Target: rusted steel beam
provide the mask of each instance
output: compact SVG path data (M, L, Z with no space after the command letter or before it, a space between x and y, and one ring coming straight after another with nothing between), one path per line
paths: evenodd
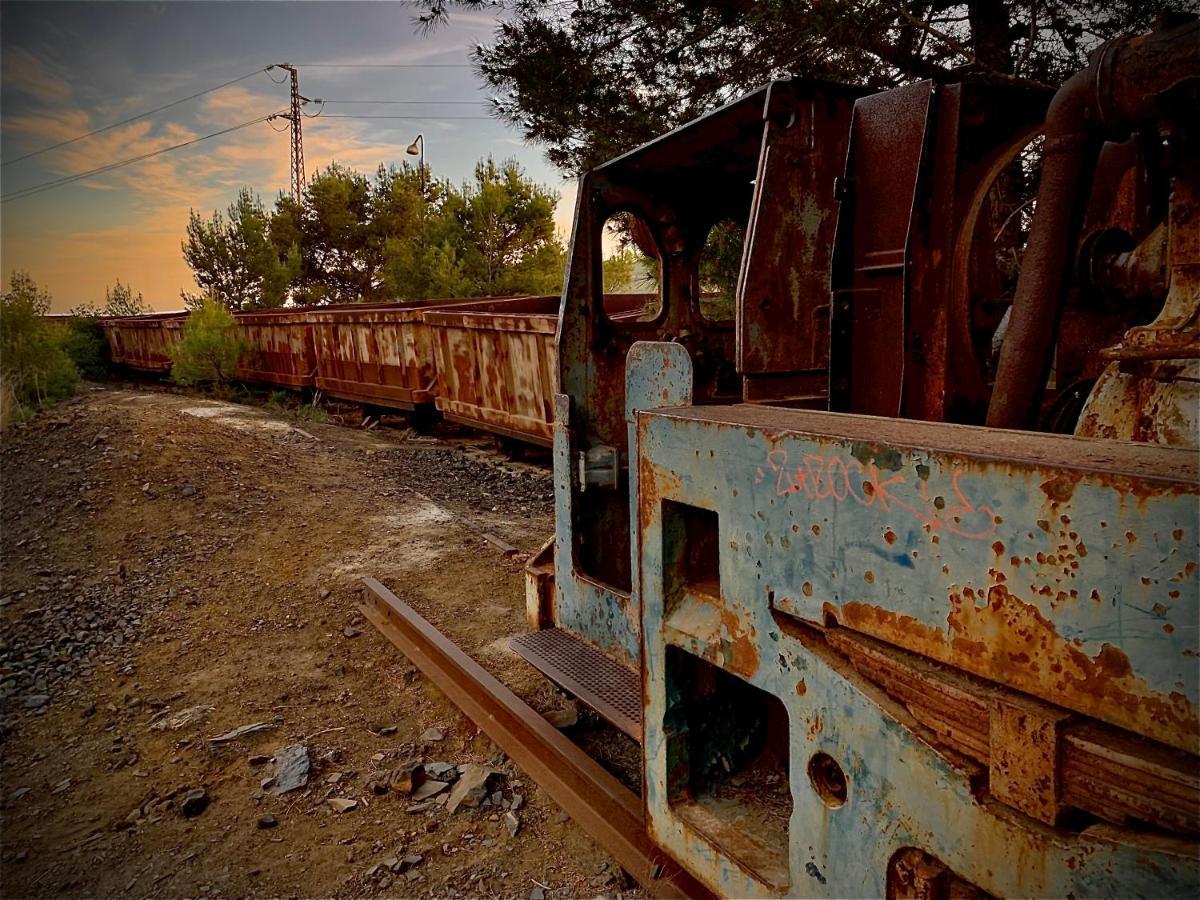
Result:
M362 608L364 615L566 811L654 896L704 898L712 894L669 858L647 837L640 800L529 706L377 580L363 579L370 595Z

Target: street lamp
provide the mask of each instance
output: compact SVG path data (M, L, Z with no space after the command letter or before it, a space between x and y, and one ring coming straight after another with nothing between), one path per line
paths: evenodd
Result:
M425 146L423 133L419 133L411 144L407 147L406 152L408 155L419 156L419 170L422 189L424 186L424 148Z

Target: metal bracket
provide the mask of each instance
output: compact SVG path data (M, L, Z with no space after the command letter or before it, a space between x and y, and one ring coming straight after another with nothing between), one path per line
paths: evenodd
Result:
M581 492L586 491L589 486L616 490L620 483L620 452L616 447L605 445L597 445L577 454L579 484Z

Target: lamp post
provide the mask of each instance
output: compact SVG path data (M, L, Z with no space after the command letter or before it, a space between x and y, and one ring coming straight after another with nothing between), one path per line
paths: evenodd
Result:
M424 166L424 151L425 145L423 133L419 133L411 144L407 147L406 152L408 155L419 156L419 165L420 183L423 191L425 185Z

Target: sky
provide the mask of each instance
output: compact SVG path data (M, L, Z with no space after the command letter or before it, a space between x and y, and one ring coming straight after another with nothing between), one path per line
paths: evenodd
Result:
M487 88L468 63L471 48L489 41L498 22L488 14L459 11L429 37L415 32L413 4L394 2L7 2L0 3L0 194L6 195L210 134L286 108L289 90L282 71L260 71L271 63L296 64L303 96L327 99L320 116L302 120L307 173L336 161L372 174L380 163L400 163L417 132L425 135L426 160L435 178L467 179L480 157L516 158L532 178L561 192L556 221L564 239L569 233L576 189L514 130L488 116ZM269 205L289 183L289 136L282 122L264 122L147 160L0 204L0 270L6 285L13 270L26 270L53 295L53 312L103 300L105 289L120 278L159 310L181 309L180 291L197 289L180 251L191 207L206 215L226 207L247 184ZM27 154L246 75L251 77L154 115L23 160ZM333 118L337 116L414 116L410 119ZM410 103L347 103L334 100L419 101Z

